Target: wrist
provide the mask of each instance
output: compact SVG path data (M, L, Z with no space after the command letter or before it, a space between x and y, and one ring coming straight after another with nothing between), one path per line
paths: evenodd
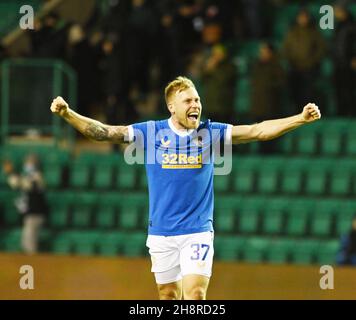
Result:
M72 111L68 108L65 110L61 111L60 116L64 118L64 119L68 119L70 116L70 111Z
M307 123L306 119L304 117L303 112L299 114L298 117L298 122L302 123L303 124Z

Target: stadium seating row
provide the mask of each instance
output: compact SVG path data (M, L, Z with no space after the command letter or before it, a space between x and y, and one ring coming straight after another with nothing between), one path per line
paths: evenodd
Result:
M339 244L338 238L324 241L312 238L303 239L293 238L276 238L262 237L224 236L217 234L215 238L215 256L217 260L230 261L242 261L252 263L258 263L262 262L271 263L285 263L308 264L316 263L321 264L334 264ZM48 243L45 249L57 254L68 254L91 255L99 254L105 256L113 256L122 255L130 257L147 256L149 250L145 247L146 233L142 232L124 232L120 231L104 232L91 230L87 231L73 230L54 233L47 230L43 230L42 235L42 241ZM21 229L11 229L0 234L0 249L7 251L20 251L20 243Z
M356 201L348 200L313 198L268 197L260 196L221 196L216 199L214 218L214 225L217 232L224 234L256 234L302 236L310 235L316 237L325 238L343 234L349 230L352 219L356 212ZM146 193L133 193L129 194L105 193L101 194L84 192L76 193L68 192L52 192L48 194L50 209L48 224L53 230L61 230L71 228L77 228L86 229L95 227L99 229L146 230L148 222L148 199ZM20 216L16 211L13 203L16 196L15 192L0 192L0 207L2 214L0 220L6 227L17 226L21 223Z
M333 196L337 197L352 196L356 195L356 162L351 158L341 158L281 157L234 156L232 164L232 171L230 175L215 176L215 192L222 193L234 192L236 194L281 194L290 195ZM116 190L146 190L147 182L143 165L128 165L116 157L108 157L96 158L98 160L94 163L88 163L84 161L75 161L67 172L60 163L46 162L44 168L44 176L49 190L68 188L84 191L93 189L105 191ZM0 172L0 189L6 189L5 177Z

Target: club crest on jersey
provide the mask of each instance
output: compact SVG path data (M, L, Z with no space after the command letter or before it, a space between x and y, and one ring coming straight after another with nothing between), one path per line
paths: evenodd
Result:
M163 138L162 138L160 142L161 142L161 146L165 148L166 148L171 144L171 140L164 141L166 140Z
M200 136L197 137L193 139L192 138L192 143L196 145L198 147L202 147L203 145L203 138Z

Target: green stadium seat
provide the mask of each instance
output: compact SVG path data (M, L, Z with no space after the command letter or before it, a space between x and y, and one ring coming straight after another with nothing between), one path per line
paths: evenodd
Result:
M231 233L235 231L236 214L235 212L241 202L241 198L233 196L233 197L222 196L217 198L215 202L214 225L215 229L220 233Z
M295 241L293 239L285 238L278 238L271 240L270 244L267 249L266 258L266 259L269 263L278 264L285 264L289 262L289 258L292 247L295 245Z
M116 211L117 207L115 204L109 203L105 203L104 201L100 201L100 202L97 209L95 213L95 226L99 228L111 228L115 227L116 223Z
M264 157L263 160L258 168L257 191L260 193L276 193L278 188L278 181L281 168L285 159L276 157Z
M310 160L305 170L305 177L306 179L305 184L305 188L304 192L308 195L321 195L325 194L327 189L328 173L333 164L332 160L328 159L317 158L319 159Z
M267 198L262 210L262 234L278 234L282 232L283 225L284 223L285 213L289 204L289 198Z
M243 200L240 207L239 207L237 212L238 218L238 231L244 234L255 233L259 232L259 227L261 212L262 208L264 204L265 198L261 197L250 197Z
M103 164L97 164L94 170L93 185L95 188L104 189L109 189L112 185L112 179L114 175L113 166L109 166L109 165L104 166Z
M291 258L293 263L303 265L311 264L315 263L316 258L316 254L319 248L319 240L309 239L303 239L299 240L295 239L295 244L296 245L292 246L291 253Z
M296 145L297 135L297 131L291 131L293 132L288 132L288 133L278 138L277 142L278 148L278 149L282 154L286 154L287 155L292 154L296 152Z
M235 157L233 160L233 170L234 188L235 192L239 193L250 193L254 191L255 177L257 168L262 162L261 158L257 157Z
M339 120L333 120L323 123L322 128L320 132L321 141L320 142L320 150L322 154L329 155L338 155L342 153L344 136L349 125L349 121L345 119Z
M250 84L250 80L246 77L237 80L236 85L236 90L237 94L234 103L234 110L239 114L244 114L248 113L250 106L250 89L251 85Z
M356 216L356 201L354 200L340 200L336 211L335 218L336 219L335 226L335 231L337 236L340 236L345 234L349 232L351 228L353 217Z
M67 255L72 253L73 251L73 242L71 237L71 233L67 231L63 232L61 232L54 237L52 241L52 246L51 251L56 254L62 254Z
M217 259L225 261L235 261L240 260L241 253L244 246L246 242L246 238L238 236L227 236L217 235L214 240L214 255Z
M297 132L296 133L296 152L300 154L316 154L318 151L318 133L320 129L320 124L317 122L306 125L305 127L299 128Z
M243 258L244 261L251 263L260 263L264 261L265 259L266 251L270 244L270 243L269 239L257 237L250 237L252 238L247 238L246 243L242 250Z
M351 156L355 156L356 154L356 121L353 120L350 124L347 130L346 135L346 143L345 150L347 155Z
M72 231L71 236L73 244L74 252L75 253L81 255L92 255L96 254L97 247L99 240L101 236L101 232L95 231Z
M324 58L321 62L321 73L324 78L328 78L328 79L332 77L333 73L333 63L331 59L329 58Z
M42 252L50 252L51 250L51 244L53 237L53 233L51 229L45 226L41 228L39 238L39 251Z
M20 195L20 193L7 188L5 190L0 192L0 221L2 221L6 227L10 227L19 226L21 223L21 215L18 211L15 205L16 198L17 199Z
M69 182L71 187L80 188L85 188L89 187L90 178L90 174L91 170L89 165L79 160L75 160L72 164L70 170L70 177Z
M72 221L71 226L75 228L86 228L90 227L91 221L92 212L97 202L97 193L88 193L80 193L76 195L75 199L75 203L73 204Z
M147 190L148 186L148 182L146 173L145 168L143 165L141 165L138 170L139 174L139 188L143 190L141 191Z
M234 231L235 217L234 209L232 208L217 208L215 212L215 227L216 231L223 233L230 233Z
M296 16L299 9L299 6L296 4L289 4L279 8L276 12L276 15L274 19L275 23L274 22L273 35L274 39L281 41L286 35L286 34L293 22Z
M309 218L312 213L314 208L314 204L313 200L300 198L299 199L291 201L289 206L286 212L287 216L286 229L286 234L289 236L301 236L306 234L307 232Z
M12 229L7 229L4 233L2 242L3 242L2 246L4 251L13 252L21 252L22 250L21 240L22 230L21 228L10 228Z
M242 42L238 52L240 54L238 55L249 57L253 59L257 57L258 57L260 45L261 45L260 41L250 40L248 41Z
M303 171L308 163L308 160L304 158L288 158L284 163L282 168L281 181L281 192L285 194L298 194L302 192Z
M47 162L44 166L43 174L44 180L46 184L46 187L51 188L58 188L61 186L62 176L62 168L60 163L49 163Z
M147 255L148 250L146 247L146 241L147 237L146 233L142 232L134 232L126 234L124 241L122 245L122 253L124 256L131 257L136 257L143 256Z
M75 194L69 191L64 192L47 192L47 199L49 206L49 225L53 228L64 228L68 227L69 223L69 214L72 203L74 202Z
M234 101L234 111L239 114L246 114L249 112L250 108L250 98L248 93L242 93L241 95L237 95L237 96Z
M7 188L8 184L7 183L7 176L5 175L3 170L0 170L0 188ZM0 152L0 158L3 160L4 159L1 154Z
M316 202L313 213L311 217L310 231L312 236L319 237L323 237L323 236L327 237L331 235L332 231L331 226L332 228L333 217L338 206L338 201L333 200L329 199L321 199Z
M229 174L227 175L215 175L214 178L214 188L215 192L228 192L230 188L230 179L231 175Z
M336 196L344 196L349 195L352 191L352 178L356 172L356 168L355 161L351 159L341 159L339 160L335 160L335 164L330 171L330 188L329 190L331 195Z
M100 239L98 239L98 250L101 255L106 256L116 256L120 254L121 248L126 240L125 233L117 231L112 231L114 232L106 232L101 235Z
M134 189L136 182L136 172L137 166L135 165L122 164L119 168L119 171L116 177L116 186L120 189Z
M340 245L339 240L329 240L327 241L321 241L321 242L316 255L317 262L321 265L331 265L336 264L336 256Z
M148 199L146 194L142 193L136 193L132 194L124 194L124 200L120 204L120 213L118 219L119 227L123 229L138 229L145 225L146 221L143 222L143 217L147 217L147 209Z

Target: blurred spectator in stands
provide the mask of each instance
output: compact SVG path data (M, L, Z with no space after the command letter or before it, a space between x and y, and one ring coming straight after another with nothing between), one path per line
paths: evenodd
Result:
M7 50L7 49L4 45L0 43L0 62L8 57L9 57Z
M36 254L39 250L39 238L41 228L45 222L46 217L48 213L48 209L45 197L45 185L41 171L38 157L34 154L30 154L24 159L23 172L19 174L15 172L13 164L9 161L5 161L3 165L3 171L8 177L8 183L11 188L21 191L22 195L17 199L15 204L20 214L23 214L23 226L21 243L23 250L26 254Z
M252 122L260 122L275 116L275 117L282 116L282 100L286 78L285 73L283 69L272 44L268 43L262 43L259 50L259 57L253 67L251 77L251 91L250 102L251 100L250 117ZM274 140L261 143L259 150L263 153L273 153L276 149L276 144Z
M123 31L124 41L122 46L125 50L124 63L127 69L125 73L125 84L127 88L123 91L129 93L131 99L133 99L135 104L146 100L150 87L150 69L153 59L153 51L155 47L158 36L158 18L152 6L145 0L131 0L132 8L128 15L126 24Z
M50 12L40 20L38 19L35 20L35 29L30 31L32 47L32 55L38 58L55 58L64 57L67 33L66 26L63 27L63 22L58 14L54 12Z
M268 36L267 32L267 28L266 17L267 19L266 10L266 1L260 0L242 0L243 7L243 11L245 30L245 34L248 39L252 38L257 39Z
M222 42L223 42L223 31L222 26L219 21L214 20L212 21L207 21L204 26L202 32L202 41L203 45L205 48L210 50L213 46Z
M83 28L80 24L73 24L69 29L67 42L66 59L71 66L73 67L77 74L78 94L78 112L88 115L90 107L94 102L98 100L99 92L99 85L97 63L98 59L98 55L95 48L91 46L88 38Z
M201 34L204 24L201 9L202 11L202 4L200 1L188 0L175 0L176 5L177 7L174 18L174 23L176 27L177 31L176 38L178 48L179 64L179 71L184 71L189 61L190 56L201 42Z
M352 16L345 6L340 1L335 7L336 27L332 47L334 70L334 82L337 105L337 114L341 116L356 116L356 23Z
M203 1L203 5L202 13L203 11L203 18L205 22L216 21L222 26L223 34L223 39L233 39L235 35L234 32L234 20L238 11L238 5L239 1L223 0L207 0Z
M210 53L203 65L203 69L201 75L201 83L203 87L204 96L203 97L204 113L206 117L219 122L225 122L233 118L236 80L236 70L235 66L230 59L226 47L220 44L215 44L212 48Z
M356 266L356 216L355 216L352 221L351 229L349 233L341 237L340 249L337 255L336 262L340 265L352 265Z
M325 53L325 42L321 34L316 25L313 21L309 13L304 8L297 14L296 23L288 32L284 40L283 47L283 52L289 64L289 88L293 104L294 104L294 111L299 110L300 107L311 101L319 101L316 85L319 73L321 59L322 59Z
M174 18L175 12L175 7L172 8L172 4L167 1L160 2L159 10L160 18L159 30L160 40L158 44L156 52L160 75L159 84L160 87L165 87L169 81L177 76L178 74L183 73L182 66L181 58L178 51L179 49L177 40L178 34L178 30L175 24Z
M100 89L102 98L103 106L105 110L106 121L108 124L115 125L118 123L129 123L137 118L136 106L129 101L127 94L125 94L125 81L123 70L122 50L120 50L121 43L115 34L108 34L104 39L101 45L101 55L99 63L100 79Z

